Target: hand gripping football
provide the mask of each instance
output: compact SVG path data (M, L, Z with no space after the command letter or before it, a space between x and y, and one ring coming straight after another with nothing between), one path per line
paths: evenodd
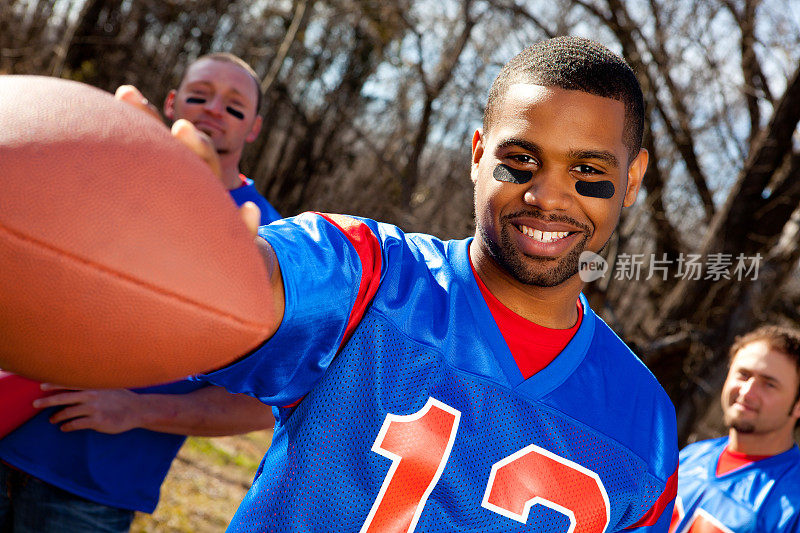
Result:
M34 379L78 386L136 386L165 382L224 365L258 346L273 331L267 273L259 252L226 190L202 160L174 139L165 126L142 111L114 100L110 94L77 82L37 76L0 76L0 367Z

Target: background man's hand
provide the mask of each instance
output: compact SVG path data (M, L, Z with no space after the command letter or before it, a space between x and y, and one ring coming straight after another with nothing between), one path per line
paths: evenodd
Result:
M66 406L50 417L50 423L61 424L60 429L65 432L86 429L91 429L102 433L115 434L124 432L139 426L140 422L138 417L139 395L126 389L104 389L100 390L88 389L84 390L67 388L51 384L42 384L42 389L52 391L62 391L47 397L35 400L34 407L39 408Z

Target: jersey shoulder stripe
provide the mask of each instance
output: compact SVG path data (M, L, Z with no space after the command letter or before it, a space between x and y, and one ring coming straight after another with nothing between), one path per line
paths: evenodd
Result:
M339 351L344 346L363 316L372 299L380 286L382 263L382 253L381 246L377 238L370 228L363 222L357 219L343 215L318 213L322 217L341 231L348 239L355 249L361 264L361 278L355 302L351 310L342 340L339 346Z
M626 529L631 529L651 526L657 523L665 511L675 499L677 495L678 469L677 466L674 472L667 481L666 487L654 504L642 518L634 524Z

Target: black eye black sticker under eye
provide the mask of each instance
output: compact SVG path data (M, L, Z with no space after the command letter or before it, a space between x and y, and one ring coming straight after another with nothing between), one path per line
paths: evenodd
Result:
M189 97L187 98L186 99L186 103L193 104L201 104L205 103L206 100L204 98L194 97Z
M604 180L595 182L579 181L575 183L575 190L582 196L606 199L613 198L615 191L615 187L611 181Z
M230 107L226 107L226 111L237 119L242 120L244 119L244 113L234 108Z
M493 178L498 181L519 184L524 184L528 182L532 179L533 175L532 171L521 170L515 169L504 164L498 164L493 171Z

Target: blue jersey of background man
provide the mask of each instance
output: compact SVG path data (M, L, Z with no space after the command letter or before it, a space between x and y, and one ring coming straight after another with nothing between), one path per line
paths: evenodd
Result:
M670 533L800 533L800 449L795 445L786 452L757 461L719 476L716 473L718 459L728 443L727 437L690 444L680 452L680 460L678 492Z
M259 207L261 214L260 224L265 225L282 217L278 212L258 191L255 186L253 181L240 174L240 178L242 181L242 186L229 190L231 196L238 206L248 201L255 203Z
M260 234L274 247L283 275L286 311L277 333L260 349L237 362L203 377L232 391L250 393L269 404L282 406L274 439L252 486L229 527L234 531L371 531L469 532L532 531L542 532L667 531L675 492L677 461L675 417L671 402L646 368L581 299L583 318L575 337L548 367L524 380L484 300L471 269L468 250L472 239L444 242L428 235L404 234L394 226L344 217L307 214L261 227Z

